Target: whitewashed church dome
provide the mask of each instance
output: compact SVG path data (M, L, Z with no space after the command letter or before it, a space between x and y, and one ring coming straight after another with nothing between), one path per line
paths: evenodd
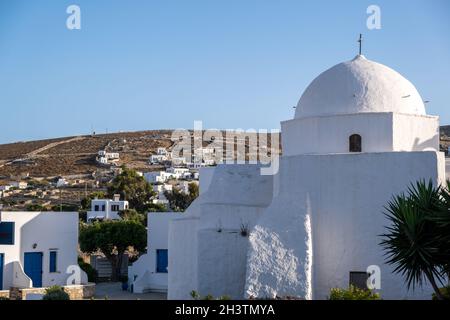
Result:
M390 68L379 63L368 60L363 55L358 55L353 60L338 64L319 75L307 88L301 97L296 108L295 118L329 115L333 115L378 112L391 112L422 115L426 114L423 100L413 84L397 72Z

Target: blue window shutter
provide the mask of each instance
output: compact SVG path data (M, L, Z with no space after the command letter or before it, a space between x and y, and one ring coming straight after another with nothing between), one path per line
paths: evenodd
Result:
M0 222L0 245L14 245L14 233L15 223L13 222Z
M57 251L51 251L50 253L50 257L49 272L57 272Z
M167 273L168 261L168 250L166 249L158 249L156 250L157 256L157 273Z

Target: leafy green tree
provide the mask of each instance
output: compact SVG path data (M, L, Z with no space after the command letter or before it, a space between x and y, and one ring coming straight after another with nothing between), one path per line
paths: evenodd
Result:
M167 210L166 206L165 205L160 203L154 204L153 203L148 206L148 211L151 212L166 212Z
M91 282L95 283L97 280L98 276L98 272L88 263L84 262L82 258L80 257L78 257L78 264L82 270L86 273L88 277L88 281Z
M199 188L198 184L194 183L190 183L188 186L189 195L191 199L191 202L196 199L199 195Z
M67 212L78 212L79 208L79 206L75 204L59 204L57 205L53 205L51 208L51 210L56 212L60 211Z
M112 268L112 281L116 281L119 279L123 256L126 250L132 248L136 251L141 252L145 250L147 242L147 235L146 228L139 222L131 220L126 220L114 221L108 220L101 222L95 222L92 224L82 224L80 228L79 242L81 251L88 253L94 253L98 251L102 252L111 264Z
M84 210L90 210L91 206L91 201L96 198L101 199L107 198L105 192L101 191L96 191L89 194L89 195L81 200L81 209Z
M395 267L394 271L401 274L405 277L408 288L422 285L425 278L429 281L433 288L438 299L444 299L437 282L443 283L450 259L450 235L449 231L450 221L450 216L448 204L449 195L448 182L447 188L435 187L431 181L427 184L423 180L409 187L407 195L403 194L395 197L388 203L386 215L391 224L387 228L387 233L382 235L383 239L381 243L386 252L387 262Z
M127 209L119 212L118 214L122 219L126 220L135 221L140 223L146 226L146 214L143 214L138 212L134 209Z
M181 192L177 187L170 191L165 192L165 197L169 200L170 206L173 211L185 211L190 205L199 195L199 190L198 185L194 183L190 183L188 187L189 192L188 194Z
M122 172L117 176L113 180L108 187L108 196L112 198L114 194L120 194L121 198L129 201L130 207L142 213L147 211L151 203L151 199L155 194L152 187L142 176L138 175L136 171L122 166Z
M189 199L189 195L186 194L182 192L177 188L173 188L173 190L171 191L166 191L164 194L168 201L169 201L170 207L173 211L184 211L189 205L190 204Z

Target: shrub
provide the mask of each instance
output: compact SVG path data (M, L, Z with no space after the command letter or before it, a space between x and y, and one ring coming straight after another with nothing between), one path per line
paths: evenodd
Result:
M85 262L80 258L78 258L78 263L81 269L87 274L89 283L90 282L95 282L97 281L98 273L91 265Z
M44 296L43 295L43 300L70 300L70 298L68 294L64 291L62 287L58 286L53 286L51 287L50 287L45 290L46 292Z
M201 299L200 298L200 296L198 292L194 290L193 289L190 293L191 297L195 300Z
M371 291L371 290L366 289L362 289L352 286L351 285L348 289L334 288L331 289L330 293L329 300L380 300L380 295Z
M240 232L241 236L246 237L248 237L249 233L249 228L248 224L246 224L242 223L240 227Z
M231 300L231 297L227 295L225 295L218 297L217 298L210 294L209 294L205 296L201 296L197 291L194 290L190 292L191 297L195 300Z
M79 206L74 204L58 204L60 205L56 205L52 206L51 210L57 212L61 211L66 212L76 212L79 210Z
M79 220L83 221L84 223L87 219L87 211L82 210L80 211L79 212Z
M442 288L439 288L440 291L445 300L450 300L450 285ZM433 293L432 296L432 300L438 300L438 299L435 293Z

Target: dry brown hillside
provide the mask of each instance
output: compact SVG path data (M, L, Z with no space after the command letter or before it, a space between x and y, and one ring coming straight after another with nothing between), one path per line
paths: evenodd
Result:
M51 176L85 174L91 173L98 169L95 157L98 151L107 147L108 151L119 152L121 157L120 163L141 170L153 170L148 164L148 159L157 147L169 147L173 144L170 139L171 131L167 130L153 130L151 131L127 132L86 136L70 137L8 144L0 145L0 176L7 178L14 176L19 176L27 173L31 176L38 177L47 177Z
M58 176L89 174L104 169L95 160L98 151L105 149L109 152L117 152L121 155L119 164L141 171L152 171L161 169L161 166L150 165L148 162L150 155L155 153L157 147L164 147L170 150L173 144L171 140L172 130L151 130L149 131L127 132L72 137L6 144L0 146L0 180L16 179L24 176L48 178ZM246 152L254 152L250 150L246 142ZM270 138L267 145L270 147ZM202 144L207 146L207 141Z

